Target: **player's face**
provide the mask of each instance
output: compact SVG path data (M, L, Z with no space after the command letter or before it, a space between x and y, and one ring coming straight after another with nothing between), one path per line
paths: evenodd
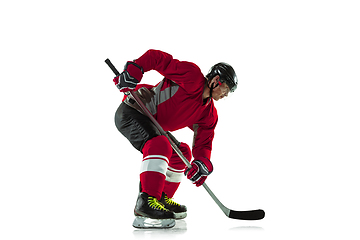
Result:
M217 87L213 90L212 96L215 101L219 101L218 100L228 96L228 95L230 91L230 90L226 83L223 83Z

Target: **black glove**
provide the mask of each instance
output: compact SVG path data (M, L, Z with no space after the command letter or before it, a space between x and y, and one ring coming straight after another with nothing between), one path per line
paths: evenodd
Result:
M117 88L122 92L127 92L133 90L134 90L137 85L141 80L144 73L143 68L134 62L127 62L122 73L114 78L113 80Z

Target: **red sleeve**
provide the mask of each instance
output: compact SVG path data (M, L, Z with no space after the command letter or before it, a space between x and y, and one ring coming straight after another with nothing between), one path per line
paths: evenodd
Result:
M200 161L202 157L205 157L211 160L212 142L214 138L214 131L218 121L217 111L216 111L215 107L212 107L206 116L205 115L199 123L192 125L194 126L189 126L194 132L194 137L192 149L192 152L194 159L200 159Z
M168 79L176 83L190 93L199 89L199 87L202 87L204 81L204 77L199 68L196 64L190 62L182 61L173 58L170 54L157 50L149 50L134 62L143 67L144 72L155 70Z

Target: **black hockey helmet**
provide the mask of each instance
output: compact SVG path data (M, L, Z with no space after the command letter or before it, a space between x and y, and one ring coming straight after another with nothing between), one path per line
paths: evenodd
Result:
M209 81L219 74L220 78L219 82L223 83L225 82L230 89L230 92L234 92L236 90L238 82L236 74L234 70L229 64L222 62L215 64L210 70L206 77Z

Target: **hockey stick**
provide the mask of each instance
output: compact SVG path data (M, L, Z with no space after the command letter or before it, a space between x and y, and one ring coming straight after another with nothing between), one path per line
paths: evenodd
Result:
M256 210L242 211L235 211L228 208L224 206L210 189L205 182L202 185L227 217L234 219L245 220L258 220L263 219L265 215L264 211L260 209ZM178 155L181 159L186 165L187 167L191 167L190 163L184 156L180 150L171 138L163 129L139 98L133 91L130 91L129 94L132 98L134 98L137 103L158 129L162 135L166 136L170 143L173 149ZM108 58L105 61L107 65L111 68L115 75L119 75L120 73L118 71Z

